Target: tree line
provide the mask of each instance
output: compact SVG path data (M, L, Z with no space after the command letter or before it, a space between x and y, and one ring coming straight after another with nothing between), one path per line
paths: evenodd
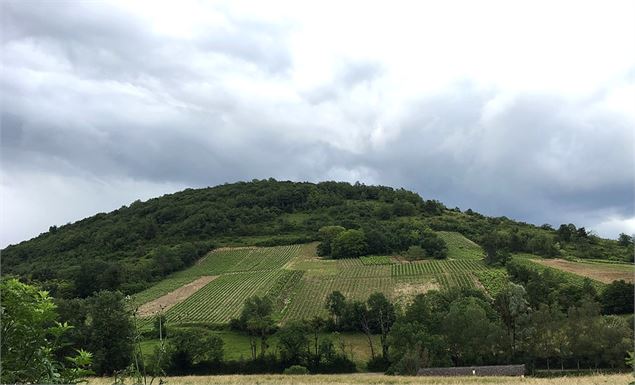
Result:
M334 225L321 227L318 232L318 237L321 242L317 245L317 252L319 256L337 259L346 258L355 258L366 255L380 255L388 253L399 253L411 260L415 260L427 258L442 259L447 258L448 250L446 242L434 232L420 223L414 222L365 225L359 229L347 229L342 226Z

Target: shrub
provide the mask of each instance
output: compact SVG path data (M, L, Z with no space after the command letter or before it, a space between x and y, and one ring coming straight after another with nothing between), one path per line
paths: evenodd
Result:
M382 356L377 356L375 357L370 359L366 364L367 370L370 372L382 372L382 373L387 371L390 365L390 361L384 357Z
M309 374L309 372L307 368L303 366L299 365L293 365L285 369L283 373L286 375L305 375Z
M426 252L421 246L415 245L409 247L407 251L405 253L405 258L410 261L417 260L425 259L426 257Z

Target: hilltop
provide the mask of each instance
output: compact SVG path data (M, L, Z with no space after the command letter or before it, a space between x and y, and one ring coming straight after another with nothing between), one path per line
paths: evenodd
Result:
M448 208L439 201L423 198L414 192L383 186L370 186L337 182L312 183L269 180L234 183L199 189L190 189L141 202L137 201L108 213L102 213L59 227L53 226L46 232L33 239L2 249L3 273L19 276L37 283L59 297L84 297L98 289L120 290L128 294L137 293L175 272L185 269L214 248L233 246L271 246L300 244L319 241L319 228L335 225L363 231L369 243L381 240L376 250L398 251L406 232L427 229L433 232L453 232L479 244L496 244L514 253L525 252L552 258L625 261L632 260L632 246L594 236L571 224L555 229L548 225L537 226L501 217L487 217L468 209Z

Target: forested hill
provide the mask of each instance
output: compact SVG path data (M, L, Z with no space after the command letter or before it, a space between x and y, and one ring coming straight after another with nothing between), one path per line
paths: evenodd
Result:
M370 253L404 249L403 238L413 231L457 231L478 243L489 242L513 252L530 252L539 255L618 260L633 259L632 243L601 239L571 224L560 226L557 231L547 225L539 227L511 220L505 217L490 218L469 210L449 209L436 200L425 200L415 193L403 189L336 182L308 183L284 182L270 179L235 183L200 189L190 189L142 202L138 201L109 213L101 213L71 224L55 227L35 238L2 250L2 274L12 274L37 282L60 297L86 296L96 289L117 289L127 293L137 292L170 273L192 264L201 256L214 247L236 245L274 245L310 242L318 239L318 230L324 226L337 225L349 229L361 229L368 242Z

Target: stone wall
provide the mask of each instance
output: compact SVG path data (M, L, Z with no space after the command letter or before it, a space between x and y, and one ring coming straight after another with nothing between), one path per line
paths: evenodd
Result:
M418 374L420 376L521 376L525 374L525 364L520 365L508 365L486 366L458 367L436 368L423 368L419 369Z

